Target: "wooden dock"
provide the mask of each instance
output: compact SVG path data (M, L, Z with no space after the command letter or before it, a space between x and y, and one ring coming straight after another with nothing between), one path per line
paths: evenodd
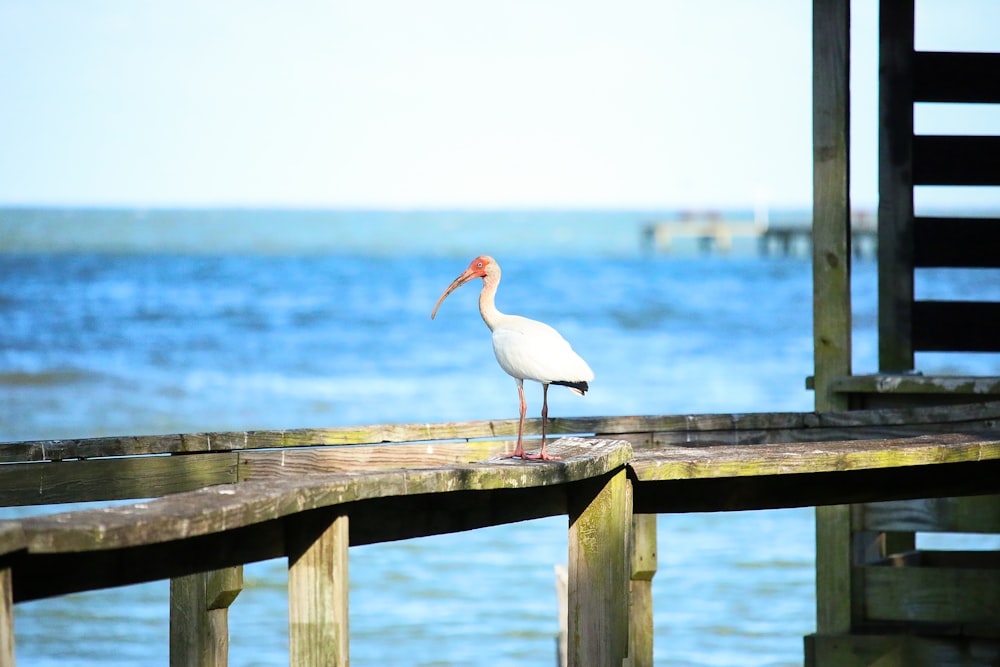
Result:
M649 222L642 226L640 240L642 251L647 254L672 253L676 248L675 241L682 239L695 240L698 250L704 253L717 252L724 255L732 252L736 239L746 239L755 242L758 254L765 256L776 254L784 256L800 255L807 256L811 248L813 233L811 221L807 220L774 223L765 219L753 220L726 219L719 215L685 216L677 220ZM852 216L851 234L852 252L855 257L874 257L877 252L877 228L874 217L863 211L856 211Z
M517 420L325 429L101 438L0 444L0 497L6 506L102 500L145 499L132 504L0 522L0 664L13 664L16 602L171 578L170 647L171 665L226 665L228 648L227 610L241 592L243 563L287 557L291 665L349 665L349 546L461 531L554 515L568 515L567 594L568 665L652 665L652 580L656 571L655 513L734 510L936 498L1000 493L1000 402L947 407L830 412L553 419L550 430L565 436L551 445L562 461L546 463L499 458L512 449ZM934 581L926 582L924 607L937 605L941 624L1000 623L983 615L994 599L933 600ZM981 590L1000 588L1000 572L961 556L949 566L961 576L975 576ZM873 579L913 576L914 560L901 553L892 562L862 563ZM905 615L909 600L879 600L871 612L891 622ZM962 524L999 529L995 511ZM898 504L898 514L919 518L921 501ZM983 655L1000 657L1000 643L994 642Z

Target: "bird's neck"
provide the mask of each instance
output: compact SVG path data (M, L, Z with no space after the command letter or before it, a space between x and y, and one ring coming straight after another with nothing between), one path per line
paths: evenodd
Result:
M503 314L496 308L495 301L495 296L499 282L498 278L494 279L490 276L486 276L483 280L483 287L480 294L479 301L479 307L482 318L491 331L495 328Z

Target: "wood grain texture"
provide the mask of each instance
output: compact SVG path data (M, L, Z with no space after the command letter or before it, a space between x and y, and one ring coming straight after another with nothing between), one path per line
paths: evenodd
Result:
M985 561L981 567L945 567L902 567L868 566L860 568L864 583L864 617L870 621L922 622L954 626L952 632L974 635L1000 636L1000 569L997 569L996 554L979 552L970 555L973 561ZM947 558L960 564L961 554L946 554Z
M942 434L896 439L799 443L745 447L666 447L655 450L637 450L631 465L639 481L652 481L751 476L796 475L808 473L841 472L855 470L897 468L926 465L994 460L1000 459L1000 439L987 439L967 434Z
M349 520L347 516L323 511L300 514L287 524L288 564L289 628L290 664L303 667L346 667L349 663L349 592L348 551Z
M629 651L630 667L654 667L654 611L652 591L652 581L658 568L657 543L657 516L653 514L633 514L630 550L630 569L631 573L629 609Z
M829 378L851 373L851 304L850 281L851 245L850 226L850 4L848 0L814 0L813 5L813 301L813 317L816 405L818 411L848 408L845 399L828 391Z
M977 533L1000 533L1000 496L993 495L964 497L925 498L912 500L863 504L859 507L858 528L864 530L931 532Z
M191 455L207 453L220 456L230 452L246 453L262 450L308 451L322 447L407 444L441 446L444 453L450 445L459 445L500 449L505 441L516 435L517 420L434 424L393 424L340 428L120 437L0 443L0 462L77 462L81 458L137 457L168 453ZM743 432L840 427L860 428L870 426L958 422L1000 416L1000 400L961 411L953 408L933 410L914 408L804 412L739 413L585 417L550 420L552 433L605 438L624 435L646 437L653 433ZM900 377L914 383L923 381L921 376L887 376L883 383L900 382ZM540 420L526 420L526 433L540 433ZM831 380L837 388L853 380L851 376L839 376ZM413 446L408 452L420 452L419 446Z
M601 475L625 465L631 458L631 447L624 441L561 439L551 444L552 451L564 459L557 462L536 463L509 459L492 459L482 462L442 467L356 473L327 473L269 478L239 484L215 486L131 505L64 513L23 520L21 524L31 551L46 552L111 549L184 539L259 523L314 509L373 498L499 489L517 489L564 484Z
M632 499L630 483L625 469L613 473L575 483L569 490L568 625L568 664L577 667L604 667L623 664L628 655L629 641L629 576L631 563L628 551L632 521Z
M0 665L8 665L13 666L15 662L15 645L12 572L10 568L0 565Z
M242 565L230 568L197 573L172 579L170 585L170 666L175 667L198 666L203 667L225 667L228 663L229 634L228 629L228 608L242 589Z
M16 506L150 498L221 484L234 483L237 479L238 459L234 453L218 453L198 456L144 456L48 463L25 463L0 465L0 506Z

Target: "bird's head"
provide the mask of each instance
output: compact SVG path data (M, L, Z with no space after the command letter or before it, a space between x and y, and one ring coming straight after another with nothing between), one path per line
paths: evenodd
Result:
M495 277L495 280L499 280L499 266L492 257L486 255L482 255L477 257L472 261L464 272L456 278L442 294L438 300L432 312L431 318L433 320L439 307L446 297L452 292L464 284L476 278L482 278L485 280L488 276Z

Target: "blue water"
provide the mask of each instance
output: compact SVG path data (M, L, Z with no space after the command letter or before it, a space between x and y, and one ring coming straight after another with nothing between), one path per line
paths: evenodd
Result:
M514 417L518 406L515 385L497 366L475 303L479 286L469 285L451 295L432 322L429 316L437 297L476 253L489 252L504 266L497 306L558 327L596 372L587 397L554 390L549 397L552 416L810 410L813 398L803 385L812 368L812 272L807 258L760 258L747 251L728 256L645 257L637 250L639 216L604 212L573 228L569 213L449 213L434 223L428 215L383 214L376 250L366 243L334 244L342 225L325 226L308 214L286 214L283 225L251 217L241 232L268 247L256 252L206 222L205 213L188 212L179 225L151 229L134 219L130 239L85 238L73 220L42 213L0 256L0 440L195 431L314 427L390 422L433 422ZM560 518L351 550L351 652L354 665L553 665L557 624L553 566L566 560L566 520ZM665 665L797 665L802 663L802 637L814 627L812 509L659 517L659 570L654 582L657 663ZM23 604L16 608L17 658L22 665L126 665L167 664L168 584L158 583ZM232 665L287 664L286 564L273 561L246 567L246 587L230 610ZM870 260L855 262L855 370L875 370L875 270ZM927 358L945 372L997 372L996 358ZM946 295L997 285L967 271L940 279L933 289ZM62 236L26 249L25 231L66 229L79 237L74 247ZM438 252L430 239L449 237L457 227L490 231L462 237ZM528 387L529 410L537 414L541 391ZM148 239L168 239L166 254ZM312 235L300 238L299 221Z

